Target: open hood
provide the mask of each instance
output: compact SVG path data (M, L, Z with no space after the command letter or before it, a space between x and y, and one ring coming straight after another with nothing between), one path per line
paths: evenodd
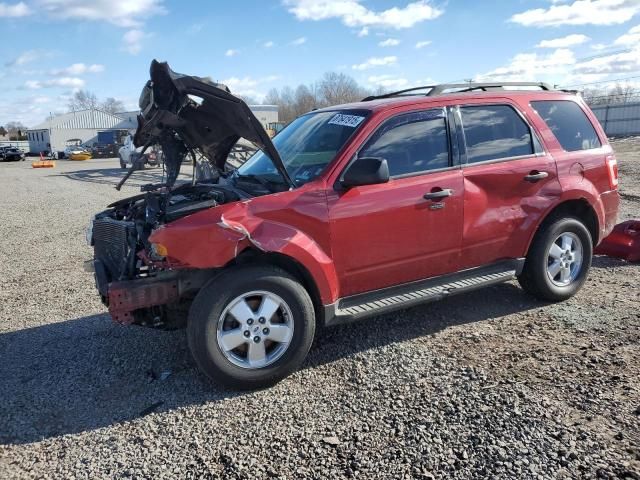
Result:
M166 63L153 60L150 67L150 79L143 89L139 102L141 113L138 117L138 128L134 137L134 144L139 147L159 142L163 147L167 172L167 184L171 187L177 177L182 161L189 151L198 150L214 165L221 171L232 148L240 138L245 138L253 143L267 154L290 187L294 185L277 151L263 127L243 100L231 94L225 85L215 83L208 79L174 73Z

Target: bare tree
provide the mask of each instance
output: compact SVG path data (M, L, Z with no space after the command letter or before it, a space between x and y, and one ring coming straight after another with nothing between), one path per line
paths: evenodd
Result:
M21 140L25 138L25 134L27 127L18 121L7 122L5 129L9 135L10 140Z
M306 85L302 84L297 86L294 91L290 86L286 86L279 90L274 88L269 91L265 97L263 103L279 106L279 121L289 122L298 116L317 108L358 101L372 93L372 92L361 86L351 77L343 73L327 72L320 81L314 84Z
M582 95L585 101L591 106L617 104L640 100L640 89L628 84L626 85L617 84L610 88L587 88L582 91Z
M90 109L94 109L98 107L98 101L97 97L94 93L87 90L77 90L73 95L68 104L69 111L71 112Z
M9 133L8 132L3 126L0 126L0 136L5 136Z
M359 86L353 78L343 73L327 72L319 83L318 88L321 100L325 106L329 106L361 100L366 93L363 88Z
M108 97L106 100L101 103L100 108L104 111L108 113L113 114L124 111L125 109L123 102L112 97Z
M318 100L316 96L308 86L304 85L300 85L295 89L294 99L294 103L293 110L296 117L312 110L318 106Z
M278 89L276 88L271 88L267 94L264 99L263 104L268 105L280 105L281 101L280 95Z

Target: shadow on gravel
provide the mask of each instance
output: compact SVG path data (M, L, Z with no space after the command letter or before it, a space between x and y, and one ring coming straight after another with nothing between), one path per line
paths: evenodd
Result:
M214 402L244 394L224 390L208 381L195 367L188 352L184 331L165 332L136 327L121 327L112 323L108 315L95 315L82 318L0 334L0 443L18 444L39 441L52 437L92 430L141 417L149 413ZM480 322L543 306L512 284L503 284L479 291L350 325L321 330L303 368L312 368L371 349L428 335L456 325Z
M632 263L618 258L601 255L593 256L592 264L592 268L604 269L608 269L614 267L636 267L640 264L636 263Z
M94 169L80 170L60 173L52 176L60 176L79 181L102 184L113 185L117 185L124 175L126 174L127 170L118 168L105 168L101 169ZM142 184L151 183L157 183L161 181L163 172L162 168L145 167L145 170L139 170L134 172L129 179L129 184L136 183Z

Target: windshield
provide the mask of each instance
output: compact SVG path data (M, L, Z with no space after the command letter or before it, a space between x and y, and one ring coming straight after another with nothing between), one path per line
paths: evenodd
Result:
M307 114L296 119L273 138L273 143L281 157L287 171L297 187L312 180L319 176L347 141L361 125L370 112L366 110L345 110L343 111L326 111ZM263 151L258 151L237 170L238 174L242 176L262 177L266 180L283 182L282 178L270 158Z

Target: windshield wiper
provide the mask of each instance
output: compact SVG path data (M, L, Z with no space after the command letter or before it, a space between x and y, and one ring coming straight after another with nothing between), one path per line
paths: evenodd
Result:
M236 171L234 171L233 176L236 180L236 182L239 180L248 180L252 182L260 185L264 187L272 193L276 191L273 187L271 182L265 179L260 176L253 174L240 174Z

